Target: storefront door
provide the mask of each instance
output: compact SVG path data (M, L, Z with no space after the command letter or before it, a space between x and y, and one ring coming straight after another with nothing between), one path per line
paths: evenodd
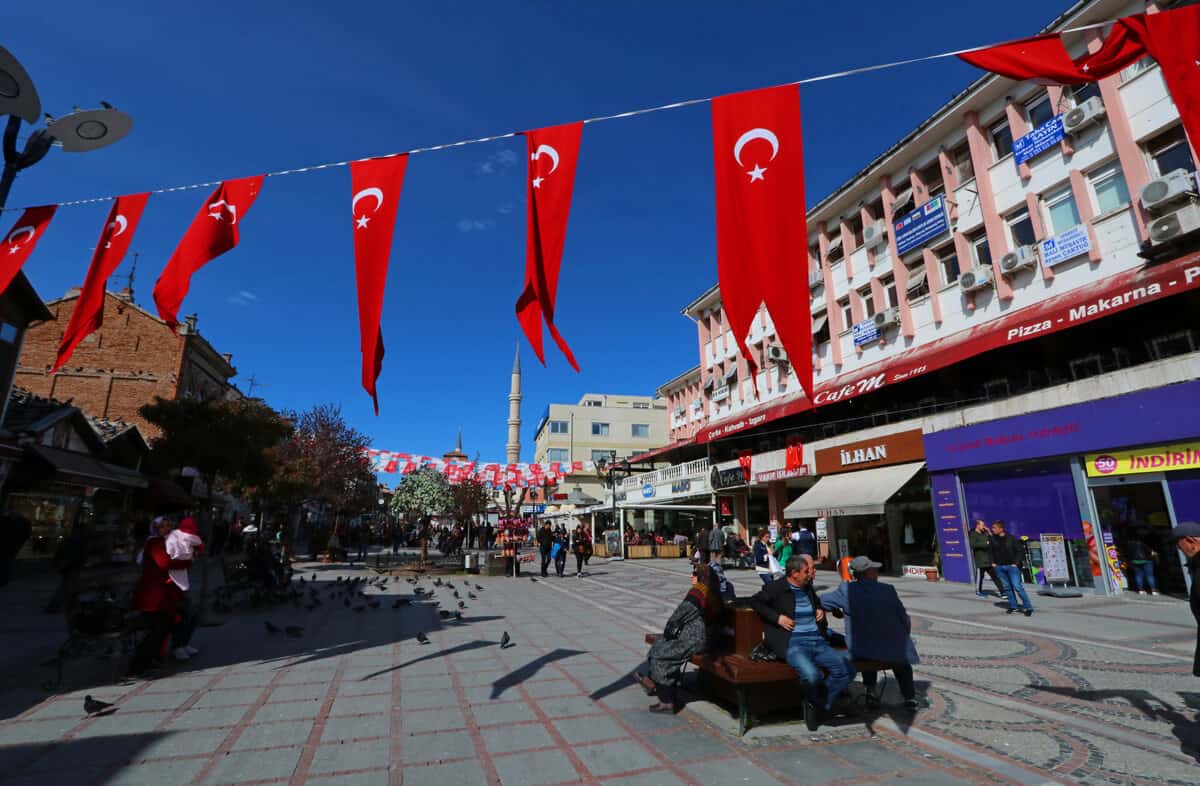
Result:
M1160 592L1183 595L1187 590L1179 552L1167 537L1174 521L1162 477L1142 475L1108 479L1092 479L1090 485L1095 508L1106 542L1110 534L1126 564L1126 589L1133 590L1137 588L1128 563L1136 542L1142 543L1153 559L1156 582Z

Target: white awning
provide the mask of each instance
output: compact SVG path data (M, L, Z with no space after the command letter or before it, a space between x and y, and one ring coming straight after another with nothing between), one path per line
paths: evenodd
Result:
M918 472L925 466L925 462L915 462L820 477L816 484L785 508L784 517L788 519L846 515L870 515L883 513L886 502Z

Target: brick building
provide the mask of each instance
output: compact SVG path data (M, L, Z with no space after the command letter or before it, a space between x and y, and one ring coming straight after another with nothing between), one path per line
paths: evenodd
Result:
M79 295L77 288L60 299L46 303L56 319L30 328L26 334L13 383L37 395L71 402L92 417L126 421L137 425L148 439L158 435L158 430L138 415L138 409L158 396L168 400L186 396L205 398L240 397L241 393L229 380L236 374L231 355L218 353L197 331L195 317L189 317L176 335L161 319L134 303L130 291L106 292L103 326L79 345L65 367L57 374L48 374Z

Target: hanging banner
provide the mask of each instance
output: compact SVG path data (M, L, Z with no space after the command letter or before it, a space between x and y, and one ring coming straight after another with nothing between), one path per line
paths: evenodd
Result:
M1014 160L1017 165L1025 163L1046 151L1054 147L1064 139L1063 115L1059 114L1027 134L1014 140L1013 145Z
M938 196L902 218L894 221L894 233L898 254L903 256L910 251L923 246L933 239L949 232L949 220L945 205L945 198Z
M449 483L457 484L471 478L492 487L509 486L520 488L533 488L558 484L568 475L578 472L596 472L596 464L591 461L572 462L569 466L564 462L498 464L438 459L433 457L376 449L367 449L367 453L373 472L405 476L421 469L430 468L444 475Z

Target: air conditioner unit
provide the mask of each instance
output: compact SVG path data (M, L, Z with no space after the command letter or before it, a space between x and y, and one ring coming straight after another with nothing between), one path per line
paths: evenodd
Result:
M873 318L876 328L882 330L888 327L901 324L900 313L898 308L892 307L876 313Z
M887 223L882 220L877 220L863 228L863 245L868 248L874 248L886 242L887 238Z
M766 350L767 359L779 363L786 363L788 360L784 348L780 346L769 346Z
M1075 135L1087 127L1103 118L1105 114L1103 103L1099 97L1094 96L1063 115L1063 127L1066 134Z
M1038 261L1038 253L1035 246L1023 245L1010 252L1003 255L999 262L1003 274L1007 275L1015 273L1022 269L1035 266Z
M1194 204L1186 205L1175 211L1154 219L1149 226L1149 232L1151 244L1156 246L1173 241L1200 230L1200 205Z
M962 290L968 292L972 292L984 289L993 285L994 279L994 275L990 267L980 267L963 273L960 279Z
M1152 180L1142 187L1140 197L1143 207L1153 215L1159 215L1167 211L1173 204L1196 197L1195 182L1192 175L1182 168L1172 171L1161 177Z

